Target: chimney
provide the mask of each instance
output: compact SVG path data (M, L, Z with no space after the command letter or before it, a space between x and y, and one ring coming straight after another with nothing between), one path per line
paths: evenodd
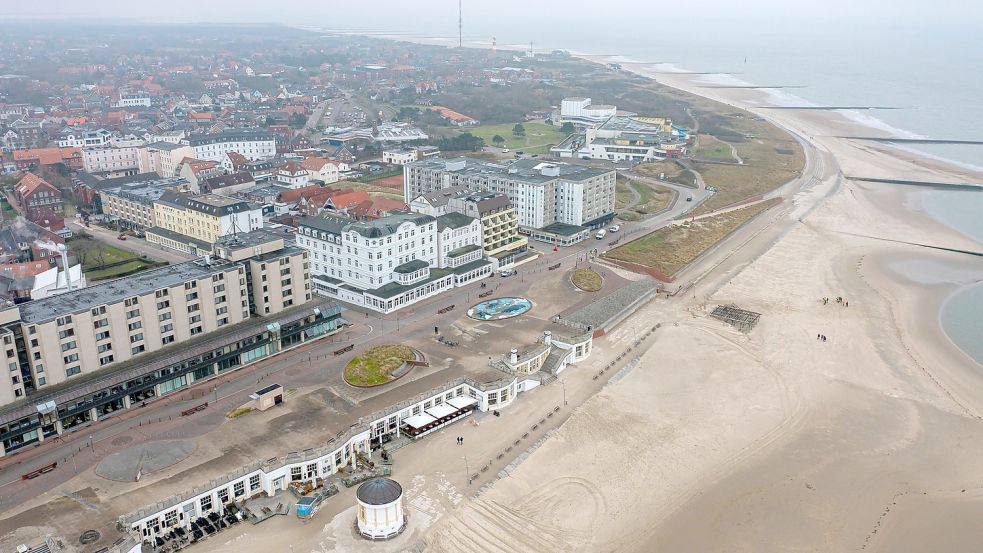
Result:
M552 339L551 332L551 331L547 330L545 331L544 332L544 344L550 347Z
M510 352L510 364L514 365L518 363L518 351L516 348L512 348Z

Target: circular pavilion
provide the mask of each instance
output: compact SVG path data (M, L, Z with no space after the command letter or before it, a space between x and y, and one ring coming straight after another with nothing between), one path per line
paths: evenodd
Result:
M400 484L391 479L383 477L375 477L361 484L356 491L357 509L357 524L360 534L367 539L378 540L390 539L400 534L404 529L406 524L402 498L403 492Z

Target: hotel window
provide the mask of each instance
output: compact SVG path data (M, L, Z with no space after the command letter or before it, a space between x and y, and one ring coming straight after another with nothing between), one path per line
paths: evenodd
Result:
M76 349L76 343L75 341L71 341L61 345L62 352L66 352L72 349Z
M113 355L107 355L109 356L101 357L100 360L100 365L104 366L111 363L115 360Z
M74 336L74 330L72 329L68 329L59 332L59 338L62 339L69 337Z
M71 324L72 320L72 316L68 315L67 316L61 317L57 319L57 325L59 326L63 326L69 324Z
M260 475L252 475L249 482L250 484L250 491L254 491L260 488Z
M243 481L239 481L234 484L234 496L237 497L243 496L245 493L245 486Z

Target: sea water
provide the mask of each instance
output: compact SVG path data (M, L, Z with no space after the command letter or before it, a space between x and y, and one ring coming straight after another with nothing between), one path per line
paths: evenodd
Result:
M960 349L979 363L983 365L983 285L976 285L959 291L948 299L942 308L940 319L943 329L948 336Z

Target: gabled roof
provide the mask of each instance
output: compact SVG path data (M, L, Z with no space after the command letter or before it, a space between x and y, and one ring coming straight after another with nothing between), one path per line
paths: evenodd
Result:
M32 173L27 173L18 183L16 186L16 190L19 195L24 196L31 195L40 188L49 188L52 190L57 190L54 186Z

